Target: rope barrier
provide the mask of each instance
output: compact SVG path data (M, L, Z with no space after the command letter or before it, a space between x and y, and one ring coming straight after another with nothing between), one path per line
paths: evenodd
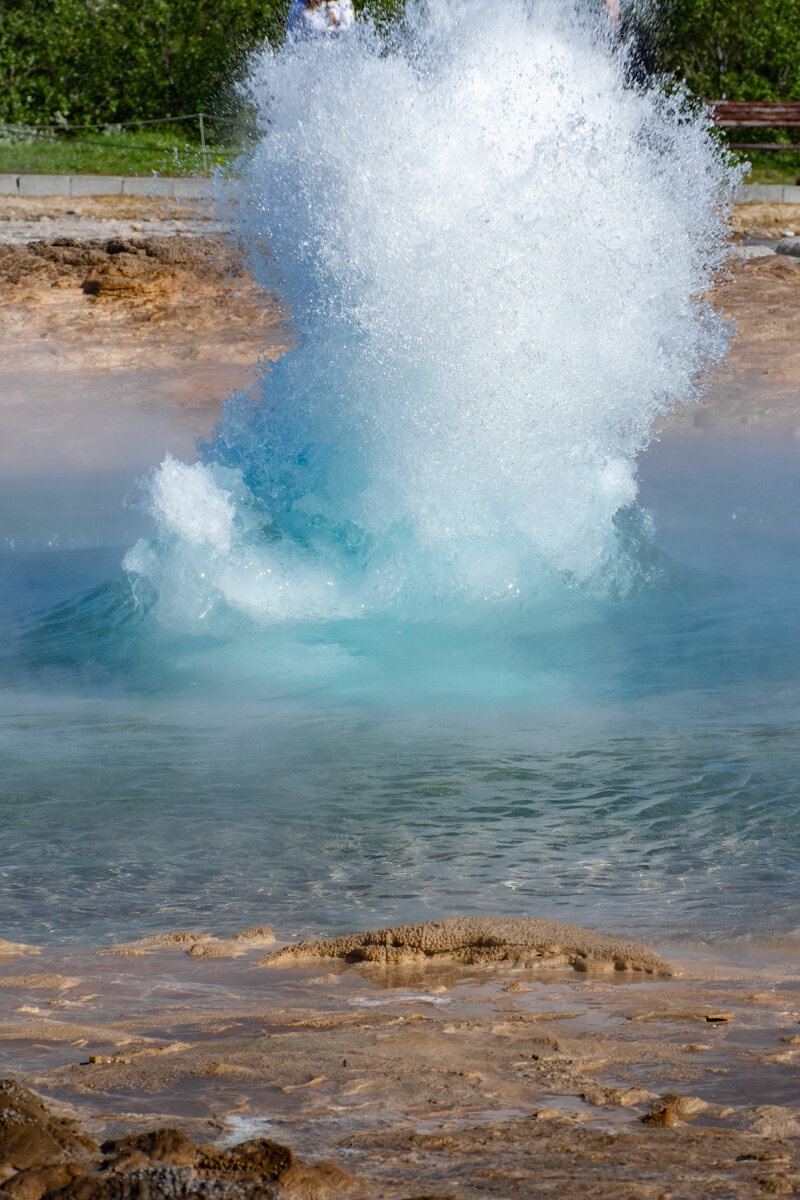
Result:
M195 113L181 116L121 122L113 121L91 124L76 124L62 123L40 124L31 123L17 127L29 130L59 130L82 129L101 129L113 127L119 128L146 125L174 123L189 120L197 120L202 114Z
M83 130L95 130L113 128L124 128L147 125L168 124L191 120L204 121L210 121L216 124L229 125L240 125L240 119L225 118L206 113L195 113L171 117L121 122L115 121L109 121L101 123L87 124L54 123L48 124L27 123L23 125L13 125L0 121L0 126L6 129L24 132L53 130L54 131Z

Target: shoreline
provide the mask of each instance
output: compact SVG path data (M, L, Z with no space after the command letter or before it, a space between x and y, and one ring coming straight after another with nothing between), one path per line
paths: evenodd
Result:
M537 1196L572 1179L572 1195L592 1195L601 1184L610 1195L653 1197L691 1186L711 1195L724 1176L734 1197L792 1192L800 1181L800 1112L796 1084L800 1053L800 987L795 959L743 971L681 962L673 979L641 971L532 965L516 961L470 964L444 956L390 965L318 957L271 969L257 964L280 946L264 927L222 940L184 931L113 948L16 954L0 959L0 1028L6 1072L72 1117L95 1141L138 1135L158 1127L178 1128L197 1143L226 1148L248 1139L270 1138L308 1163L332 1163L338 1179L332 1193L385 1196L498 1194ZM654 1190L653 1171L662 1173L661 1191Z

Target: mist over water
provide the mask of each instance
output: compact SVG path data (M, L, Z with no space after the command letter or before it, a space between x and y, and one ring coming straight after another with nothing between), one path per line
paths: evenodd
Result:
M353 36L302 42L263 54L254 65L251 87L265 133L238 187L237 218L259 280L286 298L297 344L249 393L232 397L201 466L167 460L151 485L159 538L130 552L126 568L154 589L160 618L184 630L243 614L256 622L332 619L393 611L417 618L445 606L474 606L481 622L500 604L502 621L552 591L553 581L623 592L651 568L635 553L648 528L636 507L636 459L668 405L693 399L700 371L724 353L725 333L701 298L720 259L725 168L701 121L658 92L623 87L626 65L603 16L579 16L569 5L445 1L408 7L404 26L386 42L364 22Z
M198 462L168 456L145 480L143 510L115 509L134 477L73 476L72 495L13 478L1 488L3 590L0 594L1 937L98 942L167 927L237 928L265 921L287 936L320 934L457 912L547 915L645 939L789 935L797 930L798 804L800 495L797 446L652 437L669 405L690 402L725 348L725 328L702 298L722 255L726 168L701 121L657 91L625 87L625 60L603 21L557 4L431 0L385 41L363 21L350 37L263 50L250 83L264 133L231 202L257 278L285 300L296 348L262 370L253 390L232 396Z

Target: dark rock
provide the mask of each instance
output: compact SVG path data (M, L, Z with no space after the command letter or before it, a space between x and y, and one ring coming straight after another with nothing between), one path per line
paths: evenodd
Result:
M775 247L776 253L793 257L800 258L800 237L794 237L790 238L785 238L779 241Z
M57 1194L59 1200L169 1200L187 1197L224 1197L232 1193L205 1186L189 1168L162 1166L127 1174L99 1175L87 1175L84 1179L73 1182Z
M113 238L105 243L105 250L107 254L114 255L123 253L136 254L140 252L140 248L134 242L120 238Z

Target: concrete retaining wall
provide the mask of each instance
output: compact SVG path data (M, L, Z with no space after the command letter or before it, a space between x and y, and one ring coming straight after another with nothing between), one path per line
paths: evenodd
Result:
M0 195L44 196L132 195L157 198L200 199L213 196L216 184L213 180L199 177L143 177L75 175L0 174ZM738 190L735 198L737 203L759 202L788 203L800 203L800 186L780 185L745 185Z
M213 196L215 185L213 180L199 177L139 177L76 175L0 174L0 195L37 196L67 196L80 197L94 195L131 195L156 198L199 199Z

